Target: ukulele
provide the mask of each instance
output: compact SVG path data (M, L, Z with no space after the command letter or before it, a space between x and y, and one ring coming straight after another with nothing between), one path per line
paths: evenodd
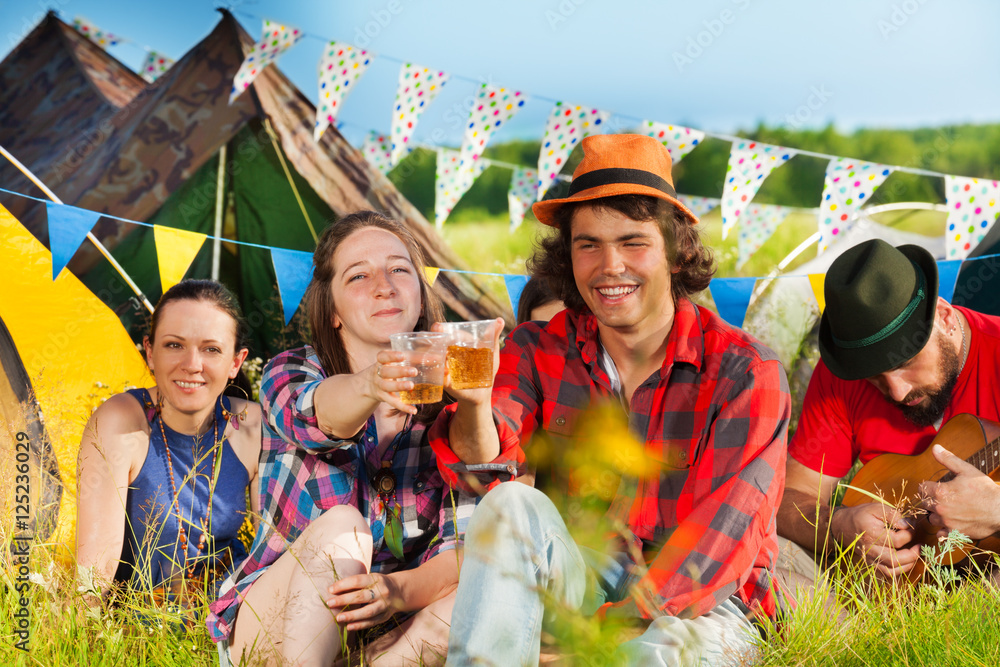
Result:
M874 501L856 489L861 489L881 498L889 505L899 508L902 513L913 515L907 518L916 536L911 544L937 545L939 528L929 523L927 512L922 510L919 489L920 483L926 481L948 482L956 476L937 461L931 452L933 444L939 444L996 481L1000 478L1000 424L978 418L970 414L958 414L945 423L926 450L919 455L885 454L875 457L862 467L851 481L841 503L846 506L854 506ZM954 565L963 562L971 553L984 551L1000 553L1000 537L990 536L949 553L942 561ZM910 581L918 581L925 570L921 560L909 573Z

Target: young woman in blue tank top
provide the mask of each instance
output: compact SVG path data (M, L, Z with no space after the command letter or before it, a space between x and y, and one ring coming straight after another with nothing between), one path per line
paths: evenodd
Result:
M157 600L185 604L185 593L200 589L213 598L216 586L246 557L246 549L236 536L246 516L248 486L255 516L258 510L257 467L261 441L260 410L256 403L222 394L236 377L248 352L246 344L247 329L232 294L221 284L205 280L188 280L175 285L162 296L152 316L149 336L144 340L147 362L158 383L150 389L135 389L113 396L94 412L83 434L78 465L77 561L80 566L93 569L103 598L116 580Z

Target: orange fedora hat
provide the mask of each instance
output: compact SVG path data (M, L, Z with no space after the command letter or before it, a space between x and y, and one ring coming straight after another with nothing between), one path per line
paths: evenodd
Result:
M556 226L555 213L562 205L619 195L646 195L667 201L679 209L692 224L698 224L698 218L677 199L671 172L672 162L668 151L657 139L648 136L633 134L595 135L584 138L581 143L584 157L574 172L568 197L533 203L532 210L538 221L550 226Z

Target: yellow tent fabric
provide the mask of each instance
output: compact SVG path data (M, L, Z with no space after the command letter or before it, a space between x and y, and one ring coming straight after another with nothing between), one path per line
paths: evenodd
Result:
M130 386L151 386L153 382L144 361L115 314L71 273L65 270L54 282L51 276L51 254L4 207L0 205L0 283L3 293L0 299L0 315L8 328L32 383L58 463L64 488L57 527L52 539L65 544L67 557L72 551L75 538L76 501L76 457L83 429L91 413L103 399ZM15 450L12 443L0 442L4 456ZM0 428L0 441L9 438L9 429Z

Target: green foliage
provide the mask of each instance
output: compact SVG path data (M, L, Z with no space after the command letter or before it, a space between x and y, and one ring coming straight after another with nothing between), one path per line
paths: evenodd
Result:
M964 125L910 130L864 129L841 135L831 124L822 129L794 130L786 126L770 127L760 125L752 131L737 132L739 136L787 147L893 165L910 167L957 175L1000 179L1000 124L992 125ZM806 207L817 206L821 195L827 160L799 154L786 168L777 170L766 180L755 200L764 203ZM675 166L674 175L678 191L686 194L720 197L729 156L730 142L707 137L702 144ZM417 149L390 173L390 178L406 197L429 219L433 219L435 159L433 150ZM450 222L461 221L459 215L463 210L484 212L489 216L498 216L506 213L509 170L497 166L486 170L456 207ZM941 179L895 172L878 191L878 202L913 201L938 202L945 201ZM537 164L540 143L535 141L516 141L489 147L483 155L487 158L532 167ZM566 163L563 173L571 173L580 158L579 147Z

